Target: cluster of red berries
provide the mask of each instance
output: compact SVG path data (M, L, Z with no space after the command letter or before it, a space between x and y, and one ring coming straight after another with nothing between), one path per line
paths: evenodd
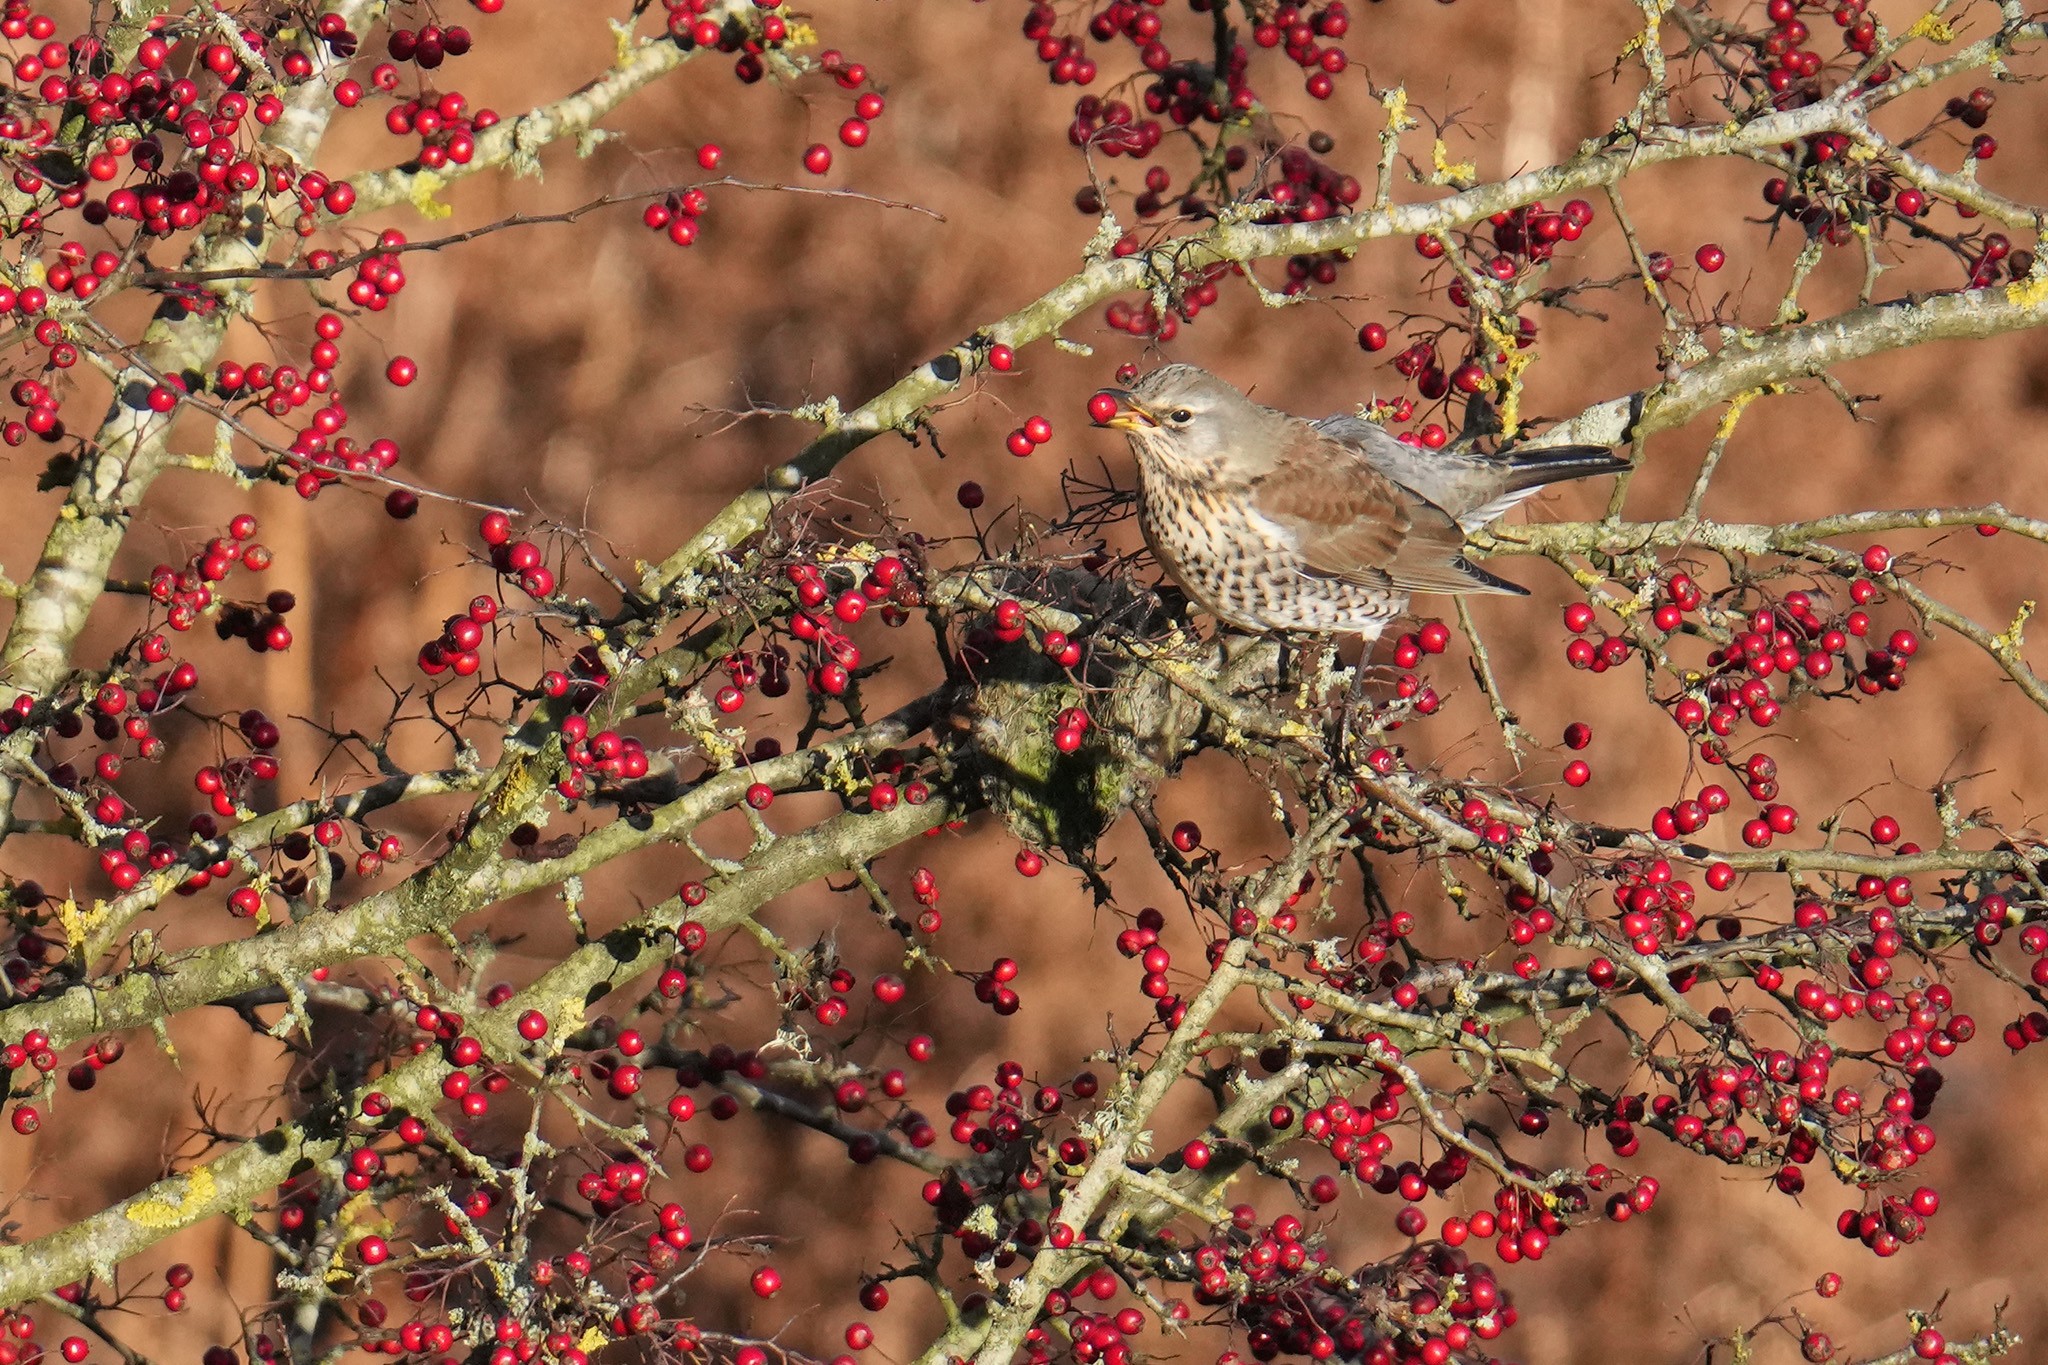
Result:
M488 108L470 110L466 97L457 90L393 103L385 114L386 130L394 136L419 139L412 161L413 165L432 170L449 164L464 165L474 158L477 136L500 121L498 113Z
M117 753L109 748L96 756L93 769L101 792L89 810L94 820L111 831L99 854L99 866L115 889L125 891L137 886L146 870L161 871L184 862L185 853L138 826L138 816L113 788L124 767ZM280 768L272 752L282 740L279 728L260 711L246 710L238 716L236 729L254 753L197 771L194 785L211 799L214 815L196 814L190 823L192 834L208 840L219 832L215 817L232 818L238 813L232 794L253 782L276 780ZM161 756L161 741L152 731L149 717L169 707L171 697L197 683L196 671L183 664L136 693L114 683L101 684L91 700L95 736L105 744L123 736L136 743L143 758ZM224 858L191 873L177 887L181 894L194 894L215 879L229 876L233 865ZM75 737L82 728L76 712L67 712L51 728L55 737ZM51 764L53 784L77 786L80 778L68 763Z
M782 0L762 0L751 14L728 16L723 22L709 17L710 0L662 0L667 10L667 30L680 42L696 48L737 55L733 71L744 84L757 83L766 73L765 54L783 48L792 35L789 23L778 11ZM837 131L840 144L853 149L865 146L871 135L871 124L886 108L884 97L873 90L862 90L870 78L866 67L836 49L825 49L817 58L818 69L831 76L842 89L861 92ZM812 143L802 154L802 163L811 174L826 175L833 163L833 151L826 143ZM709 171L716 163L716 155L706 162L700 152L700 163ZM659 226L674 227L672 219Z
M1160 310L1154 300L1148 299L1134 302L1116 298L1104 307L1104 322L1113 329L1123 331L1133 336L1168 341L1175 337L1182 322L1181 309ZM1219 298L1213 282L1205 282L1206 291ZM1187 301L1196 304L1197 310L1201 305L1191 294ZM1196 286L1195 295L1204 292L1204 286Z
M788 617L788 635L806 646L812 659L805 678L813 693L834 698L845 694L862 662L862 651L846 630L862 621L873 607L885 625L898 628L909 619L909 609L921 602L921 591L904 558L894 554L880 556L871 564L853 561L820 565L809 561L792 562L785 572L798 604Z
M1164 128L1156 118L1138 118L1135 109L1124 99L1087 94L1077 98L1066 134L1071 146L1098 151L1108 157L1142 157L1150 154L1164 138ZM1082 213L1095 214L1102 212L1103 200L1091 185L1076 193L1076 206ZM1171 180L1164 167L1147 168L1146 191L1162 196ZM1228 165L1232 171L1242 169L1247 157L1241 146L1227 150L1226 158L1234 154L1235 165ZM1155 186L1151 172L1158 169L1166 182Z
M1047 66L1049 79L1055 84L1091 85L1096 77L1099 65L1086 54L1086 40L1077 35L1060 36L1054 32L1059 23L1059 14L1050 4L1036 4L1027 12L1023 26L1023 36L1036 44L1038 59Z
M987 971L966 974L973 983L973 992L978 1002L989 1007L997 1015L1003 1017L1014 1015L1021 1007L1021 997L1013 984L1018 978L1021 968L1014 958L1003 957L996 960Z
M1057 1302L1060 1312L1050 1312L1026 1332L1026 1359L1036 1365L1054 1359L1054 1347L1064 1344L1068 1356L1079 1365L1129 1365L1139 1358L1130 1339L1142 1332L1150 1321L1144 1311L1135 1306L1092 1314L1077 1307L1090 1296L1106 1303L1116 1297L1122 1286L1113 1274L1099 1270L1050 1295L1049 1302ZM1168 1310L1173 1322L1185 1321L1188 1316L1186 1305L1177 1301Z
M1399 1365L1411 1361L1442 1365L1513 1328L1520 1315L1490 1267L1454 1245L1417 1246L1388 1270L1403 1290L1389 1306L1360 1295L1327 1266L1327 1251L1319 1244L1305 1245L1298 1219L1285 1215L1265 1229L1246 1228L1223 1248L1212 1243L1196 1252L1198 1268L1206 1259L1241 1270L1249 1286L1230 1306L1246 1330L1245 1346L1253 1360L1268 1362L1283 1354L1321 1361L1339 1357L1366 1365ZM1235 1351L1218 1356L1217 1365L1241 1365ZM1264 1269L1264 1282L1252 1278Z
M1121 931L1115 944L1121 956L1138 960L1143 973L1139 985L1140 993L1152 1002L1158 1019L1169 1028L1177 1026L1185 1013L1185 1004L1176 992L1167 973L1171 965L1171 955L1159 940L1165 922L1160 910L1147 906L1137 913L1133 927ZM1208 1164L1207 1147L1198 1140L1182 1153L1188 1165L1197 1169Z
M1914 221L1926 217L1936 202L1925 190L1864 166L1851 156L1852 141L1840 132L1822 132L1803 139L1791 176L1770 177L1761 193L1774 217L1798 223L1810 238L1838 247L1855 244L1859 225L1904 222L1916 237L1924 232ZM1749 35L1731 39L1758 68L1777 108L1793 109L1827 97L1848 73L1862 67L1877 50L1879 31L1865 0L1771 0L1766 13L1772 27L1759 38ZM1969 288L1984 288L2004 278L2022 279L2033 269L2032 251L2014 251L2002 233L1984 235L1967 264ZM1974 131L1984 127L1996 102L1995 91L1981 86L1946 101L1941 118ZM1813 29L1802 15L1826 13L1841 32L1841 53L1832 61L1815 48ZM1998 145L1993 136L1978 131L1968 139L1963 174L1974 177L1975 165L1996 156ZM1897 75L1891 62L1874 65L1862 78L1866 88L1880 86ZM1957 203L1957 216L1967 219L1978 216L1967 204Z
M1305 90L1314 98L1325 101L1334 93L1334 76L1346 69L1348 60L1343 47L1318 41L1344 37L1348 33L1349 15L1343 0L1333 0L1323 7L1283 5L1269 19L1253 26L1252 40L1263 49L1284 46L1285 55L1306 71Z
M1698 891L1688 880L1676 876L1672 865L1663 858L1641 860L1623 859L1608 870L1615 883L1612 893L1619 928L1637 954L1648 957L1664 950L1665 945L1692 941L1700 926L1694 911Z
M174 46L154 34L137 47L131 72L108 70L109 54L97 37L87 34L67 45L46 40L35 56L15 58L15 75L24 83L36 79L35 95L48 107L81 106L96 141L83 161L84 177L53 186L26 167L15 172L14 185L24 194L47 198L50 209L79 211L85 223L96 226L114 219L134 220L145 233L159 237L190 229L252 192L283 193L293 188L289 170L265 167L238 139L281 118L285 106L275 93L253 98L239 89L226 89L204 110L198 77L210 75L230 86L245 81L238 54L224 43L204 44L191 77L166 77L163 69L173 61ZM0 120L0 135L47 144L57 136L51 120L11 114ZM0 33L54 36L54 22L11 0ZM162 136L175 133L195 155L196 170L159 174L168 158ZM120 177L124 159L142 178L96 198L91 187ZM301 53L279 65L292 80L313 74ZM268 45L261 34L244 30L241 38L259 53ZM29 214L41 228L47 208Z
M790 660L788 648L777 644L753 653L745 652L728 655L723 662L729 681L713 693L713 703L720 712L731 715L745 706L748 692L758 690L761 695L772 699L786 695L790 688L788 671Z
M60 1063L47 1032L37 1027L26 1032L20 1041L0 1046L0 1068L10 1073L32 1068L35 1072L46 1075L55 1071ZM28 1136L40 1128L41 1112L33 1106L25 1104L16 1108L11 1115L12 1126L17 1133ZM88 1055L96 1058L101 1047L107 1047L111 1055L97 1062L100 1069L120 1057L123 1048L118 1039L106 1039L92 1048ZM11 981L25 979L10 961L8 974ZM41 959L40 944L34 948L34 961L39 964Z
M1006 440L1006 447L1013 456L1024 458L1033 454L1038 447L1052 440L1053 431L1050 421L1041 415L1033 415L1010 433Z
M149 574L149 592L153 605L163 609L163 624L176 633L190 631L216 603L215 585L225 582L236 568L262 573L274 563L272 551L253 539L259 526L255 517L242 513L230 519L226 535L213 538L181 566L157 564ZM141 643L142 660L153 665L167 657L168 647L160 636L149 636ZM281 648L290 642L288 632L281 643L251 641L252 648Z
M871 137L873 120L879 118L886 106L883 95L871 90L858 94L851 114L840 123L837 134L840 143L851 149L863 148ZM865 79L865 69L856 63L848 63L836 53L828 52L821 59L822 68L833 74L842 88L857 89ZM820 142L807 148L803 158L806 169L815 174L823 175L832 165L832 153L828 146Z
M312 55L293 45L293 35L243 30L238 40L181 44L160 16L124 71L111 69L112 52L91 33L60 43L54 20L12 0L0 18L0 36L42 45L14 60L16 78L30 83L49 114L30 106L0 118L0 135L49 151L46 162L63 149L58 106L82 110L93 142L79 153L77 179L53 183L26 163L14 173L16 190L38 201L10 230L48 236L54 213L74 209L89 227L134 222L139 233L159 237L198 229L217 216L240 216L248 196L295 196L300 236L317 230L320 215L349 213L357 197L351 184L317 170L289 166L263 156L258 138L286 107L277 92L245 90L251 82L296 84L322 76ZM340 320L330 314L319 319L320 338L308 367L222 364L210 388L223 399L242 400L280 418L310 403L316 410L291 445L285 465L308 498L341 473L373 473L396 460L396 447L381 441L361 450L339 435L347 414L333 388ZM79 349L56 318L42 316L57 293L85 300L122 271L125 254L119 247L91 252L75 241L59 241L44 250L39 284L5 290L4 306L32 324L51 372L75 365ZM424 138L421 165L468 159L477 133L495 120L488 110L470 113L460 94L425 95L390 111L394 129ZM358 308L381 311L405 283L396 250L405 239L391 232L358 265L347 295ZM430 67L469 48L466 30L433 26L392 30L386 44L399 60ZM0 438L19 444L28 434L61 437L60 395L48 384L24 380L14 394L26 417L0 427ZM198 391L198 377L172 373L123 397L139 409L166 414ZM337 14L322 15L312 36L338 62L353 57L361 42ZM398 67L380 63L369 80L380 91L396 90ZM337 100L349 105L363 98L362 83L345 79L335 86ZM305 258L309 269L332 270L340 263L334 251L315 251ZM187 306L200 311L219 306L212 294L192 292ZM394 513L408 516L416 503L394 493ZM252 52L268 71L245 70L245 52ZM247 636L259 642L278 633L261 625Z
M1074 147L1112 157L1145 158L1160 145L1168 128L1204 123L1228 126L1259 104L1248 77L1255 50L1280 46L1307 73L1306 86L1314 97L1327 99L1347 61L1342 48L1322 42L1348 32L1349 14L1341 0L1323 7L1284 6L1253 29L1254 46L1236 42L1215 71L1211 23L1202 18L1199 58L1178 58L1163 36L1165 21L1160 0L1115 0L1091 15L1086 34L1061 32L1061 15L1049 4L1033 5L1022 27L1055 84L1091 85L1099 70L1087 42L1129 41L1151 81L1140 91L1138 108L1122 97L1085 94L1076 99L1067 137ZM1355 204L1363 192L1357 179L1322 163L1315 154L1333 146L1327 134L1316 133L1307 148L1289 148L1280 155L1279 176L1251 191L1262 205L1261 222L1314 222ZM1234 197L1229 180L1252 165L1252 151L1244 142L1225 139L1175 200L1172 170L1160 163L1146 167L1132 207L1140 219L1151 219L1168 210L1195 217ZM1112 301L1105 314L1110 327L1167 341L1202 308L1214 304L1223 267L1212 267L1176 284L1172 309L1161 313L1150 300ZM1335 253L1289 261L1286 293L1335 281L1343 257ZM1103 186L1091 183L1077 190L1073 203L1084 214L1100 214L1107 205ZM1139 249L1135 237L1117 243L1119 255ZM1199 15L1210 8L1204 0L1190 6Z
M2006 1026L2003 1032L2003 1041L2012 1052L2017 1053L2032 1045L2048 1039L2048 1014L2038 1010L2028 1012Z
M1667 704L1675 722L1698 741L1701 760L1738 771L1750 796L1765 806L1741 828L1745 844L1762 849L1799 826L1797 808L1778 802L1777 767L1769 755L1755 752L1738 761L1730 753L1743 723L1761 729L1773 727L1784 710L1774 679L1783 677L1791 688L1813 687L1840 671L1848 676L1843 686L1869 696L1902 687L1908 662L1920 649L1919 636L1909 628L1892 631L1883 645L1866 648L1860 662L1851 656L1852 644L1869 636L1874 626L1866 607L1879 599L1875 581L1857 575L1849 584L1853 608L1840 614L1822 614L1816 594L1793 590L1776 603L1744 612L1712 607L1713 621L1732 627L1734 637L1705 656L1709 674L1703 687L1689 689ZM1573 665L1597 672L1626 661L1633 650L1626 635L1586 638L1598 618L1589 603L1573 603L1565 610L1564 623L1573 635L1565 655ZM1649 832L1666 841L1697 833L1731 805L1727 790L1718 784L1707 784L1696 795L1659 808L1652 817ZM1690 576L1679 572L1666 581L1650 622L1663 638L1684 630L1687 618L1707 608L1706 595ZM1862 567L1873 574L1890 568L1891 554L1881 545L1864 552ZM1592 773L1585 760L1572 760L1563 774L1568 785L1583 786ZM1709 886L1722 891L1734 874L1719 864L1708 871ZM1566 736L1569 747L1579 750L1590 740L1590 728L1580 726Z
M515 578L524 592L537 599L546 599L554 594L558 585L554 571L546 566L541 549L531 541L514 538L510 517L503 513L491 512L480 521L479 536L488 548L491 567L502 577Z
M1502 282L1510 281L1528 265L1550 261L1559 243L1577 242L1594 219L1595 211L1590 202L1576 197L1553 211L1539 201L1515 210L1493 214L1488 221L1496 254L1483 263L1485 273Z
M423 673L430 677L452 671L457 677L467 677L477 672L482 662L481 649L488 629L492 627L502 609L501 600L490 594L480 594L471 600L466 611L445 619L441 637L422 646L417 661Z
M11 446L23 445L31 433L49 442L61 441L65 431L56 394L40 381L24 378L10 386L10 399L15 406L24 410L23 417L0 423L0 440ZM0 286L0 293L11 292Z
M1290 145L1278 157L1278 176L1263 187L1258 222L1271 224L1315 222L1347 212L1362 197L1363 189L1357 178L1327 163L1309 148ZM1320 254L1291 256L1286 263L1287 278L1280 291L1290 297L1315 285L1327 286L1336 282L1349 254L1334 251ZM1326 137L1311 136L1311 148L1332 146Z
M466 55L472 47L473 37L465 27L453 25L444 28L437 24L429 24L416 29L396 27L389 30L386 40L386 50L393 61L414 64L425 71L437 69L445 58Z
M1420 623L1415 631L1402 633L1396 641L1391 660L1396 667L1406 670L1418 667L1426 656L1441 655L1447 650L1451 638L1449 628L1440 620L1426 619Z
M350 869L337 850L349 836L349 827L337 818L325 817L314 822L309 829L294 830L273 847L277 861L272 874L276 890L292 898L304 894L311 883L307 869L299 865L316 856L326 859L331 877L338 882ZM387 862L395 861L403 855L403 841L357 824L355 830L358 853L352 870L364 880L376 876ZM229 910L239 919L257 916L264 902L256 885L244 885L229 895ZM220 783L235 791L248 770L231 761L218 768ZM199 818L195 818L195 833L211 838L209 831L197 829ZM195 777L195 784L204 792L210 788Z
M1033 629L1025 606L1015 599L1003 599L984 617L971 624L962 639L957 661L962 669L971 673L977 671L1001 648L1024 640ZM1041 637L1041 647L1047 656L1067 667L1079 661L1079 647L1062 632L1050 631ZM1062 750L1071 753L1090 724L1084 711L1077 719L1068 715L1055 721L1055 731L1072 730L1077 732L1072 746Z
M693 186L667 195L646 207L642 216L643 224L651 230L666 232L672 242L680 246L694 245L700 230L702 216L709 207L709 195L703 188ZM720 157L719 148L709 148L711 154L711 165L715 166Z
M1830 60L1809 45L1814 37L1809 26L1800 16L1801 11L1829 13L1842 34L1842 56L1853 68L1875 52L1878 39L1876 23L1867 13L1867 0L1770 0L1765 13L1773 28L1753 45L1754 57L1779 108L1797 107L1822 93L1818 80ZM1891 78L1892 71L1888 62L1872 72L1866 82L1875 86Z
M993 1070L993 1084L970 1084L948 1094L943 1105L952 1122L948 1135L953 1142L983 1156L1008 1146L1029 1157L1014 1177L1016 1187L1027 1192L1040 1188L1048 1178L1039 1153L1069 1168L1085 1164L1094 1147L1077 1133L1053 1143L1047 1130L1067 1117L1067 1100L1093 1101L1099 1091L1099 1080L1092 1071L1079 1072L1065 1087L1039 1084L1026 1100L1024 1067L1012 1060L1002 1060ZM974 1192L960 1185L934 1182L925 1186L925 1198L934 1208L942 1227L963 1239L970 1255L984 1255L1006 1240L965 1226ZM1032 1247L1045 1237L1045 1229L1034 1219L1025 1218L1010 1229L1017 1242Z
M636 780L647 775L649 764L644 745L636 738L608 729L592 734L588 717L579 713L564 717L561 726L565 757L575 771L561 782L565 793L581 796L591 779L604 779L617 782Z
M424 675L434 678L451 672L457 677L471 677L482 667L482 645L505 608L501 596L487 592L473 598L464 612L447 618L439 635L421 645L415 663ZM527 595L543 600L553 595L558 586L554 570L545 563L542 549L532 541L516 539L509 515L491 511L480 521L479 534L488 551L488 563L503 578L514 579ZM551 674L542 680L542 690L550 695L563 695L569 688L568 676Z

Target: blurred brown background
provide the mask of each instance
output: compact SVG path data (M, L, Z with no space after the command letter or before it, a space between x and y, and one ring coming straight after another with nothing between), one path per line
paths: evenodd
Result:
M1095 225L1070 206L1082 169L1063 136L1074 92L1049 86L1018 33L1020 5L830 4L814 16L827 41L869 64L890 102L867 149L849 153L831 137L852 98L825 83L743 88L710 63L656 87L606 124L622 135L581 160L553 149L544 182L487 176L451 189L448 224L388 216L416 236L698 178L693 147L718 140L735 176L810 184L796 160L808 141L835 142L834 184L931 207L944 221L859 200L718 191L697 247L677 249L624 206L567 227L526 227L406 263L412 283L390 314L351 322L345 348L353 432L399 439L407 474L435 487L590 528L621 564L657 558L804 436L790 421L725 422L717 410L835 396L851 404L1069 274ZM1945 1196L1928 1242L1884 1263L1832 1232L1844 1195L1819 1177L1799 1203L1648 1139L1633 1167L1667 1182L1654 1216L1564 1239L1544 1262L1502 1272L1523 1312L1502 1353L1535 1363L1694 1359L1702 1338L1754 1326L1832 1268L1849 1286L1834 1305L1797 1302L1860 1354L1903 1345L1902 1310L1952 1291L1946 1327L1963 1336L2009 1298L2019 1330L2048 1337L2032 1232L2047 1209L2038 1152L2048 1101L2035 1054L2007 1061L1996 1034L2021 1001L1962 970L1958 993L1984 1034L1955 1060L1936 1118L1943 1144L1916 1174ZM370 497L263 490L230 507L198 476L170 477L144 516L127 568L183 552L246 503L281 556L269 580L299 594L295 649L252 666L238 647L199 643L223 703L374 728L413 673L413 651L488 580L462 564L475 513L436 502L400 526ZM1855 508L1998 500L2023 511L2048 508L2048 470L2038 456L2048 337L1926 348L1844 371L1850 390L1883 396L1855 423L1823 391L1759 404L1744 421L1706 507L1720 519L1789 519ZM1366 169L1380 112L1361 84L1402 81L1429 114L1460 113L1450 150L1488 176L1559 159L1629 105L1635 72L1609 70L1639 11L1621 3L1392 0L1355 6L1340 100L1315 107L1276 63L1262 83L1284 132L1329 131L1347 164ZM1133 970L1109 950L1116 928L1062 869L1020 882L1007 835L989 828L889 859L899 882L920 859L940 872L953 962L1018 957L1025 1010L1000 1027L955 984L919 987L923 1005L869 1051L888 1057L914 1028L943 1038L920 1094L933 1114L947 1085L984 1080L999 1056L1057 1082L1105 1040L1103 1000L1127 1033L1146 1013ZM1933 839L1926 788L1943 775L1975 774L1963 795L2020 829L2043 801L2048 725L1963 642L1936 637L1899 696L1794 711L1771 746L1810 819L1859 797ZM742 1117L717 1138L721 1166L680 1186L701 1227L730 1203L732 1230L776 1230L790 1287L769 1305L745 1295L743 1265L711 1272L692 1289L704 1314L828 1355L852 1318L854 1273L888 1257L885 1228L920 1226L913 1172L851 1169L833 1145ZM953 492L961 479L1051 513L1063 463L1129 472L1121 441L1087 430L1082 401L1121 361L1156 357L1088 316L1068 329L1092 359L1035 346L1011 376L939 416L948 458L880 439L846 463L843 487L935 537L967 529ZM283 1067L226 1017L177 1020L178 1065L137 1041L92 1104L61 1104L40 1137L0 1143L0 1188L38 1193L9 1212L36 1232L151 1179L191 1125L190 1099ZM1596 782L1573 800L1586 812L1635 822L1679 794L1684 746L1630 681L1569 671L1556 616L1570 585L1546 565L1506 564L1535 595L1475 605L1509 703L1547 741L1571 718L1594 723ZM1342 278L1346 299L1272 312L1239 290L1161 353L1205 364L1282 407L1336 412L1400 381L1353 342L1361 322L1431 309L1407 243L1373 245ZM1696 306L1766 321L1799 242L1760 230L1762 167L1719 164L1658 170L1625 190L1645 242L1689 263L1701 241L1726 245L1729 267L1697 283ZM609 59L613 40L593 7L514 0L502 17L468 16L480 42L441 82L507 114L572 88ZM1529 410L1556 415L1654 381L1656 319L1634 284L1586 299L1607 321L1547 312ZM233 1229L210 1228L164 1248L202 1267L188 1315L141 1321L135 1343L174 1361L233 1334L231 1306L261 1298L261 1259ZM1939 597L2000 626L2042 586L2042 546L1964 535L1934 551L1957 568L1926 580ZM1165 817L1197 816L1228 856L1250 858L1274 845L1257 791L1226 763L1200 763L1160 798ZM2007 85L1989 131L2010 136L1984 178L2021 199L2047 198L2039 91ZM794 942L836 929L865 975L886 951L858 907L806 893L766 917ZM1629 508L1645 517L1675 510L1712 423L1656 439ZM1460 669L1435 675L1453 701L1425 741L1456 764L1493 752L1483 704ZM14 452L5 570L24 576L54 500L30 494L35 459ZM672 890L680 856L616 870L592 912L601 923ZM1392 1203L1365 1196L1335 1235L1356 1261L1393 1250ZM891 1359L915 1353L936 1314L909 1289L873 1321ZM385 164L399 145L364 115L342 123L322 168ZM504 962L522 980L567 939L543 904L515 911L531 935ZM1168 893L1126 828L1109 838L1128 907ZM1600 213L1559 274L1618 275L1625 257ZM284 359L303 352L311 319L303 294L267 298ZM1027 462L1003 452L1002 433L1034 411L1051 416L1056 440ZM1832 257L1808 287L1815 312L1852 301L1859 268ZM179 923L175 906L158 930L172 947L233 931L217 915ZM288 785L347 779L310 743L292 753ZM1527 515L1551 519L1596 511L1606 486L1548 497ZM53 850L8 847L9 873L64 877ZM389 354L417 358L423 378L404 391L378 380ZM1954 266L1933 259L1900 275L1912 286L1953 284ZM442 812L397 822L412 846L430 845ZM267 360L268 341L240 329L233 357ZM1929 96L1891 125L1903 130L1967 83ZM1171 915L1168 944L1191 960L1200 943ZM1551 784L1561 758L1535 755L1526 781ZM1890 24L1910 24L1917 6L1877 6Z

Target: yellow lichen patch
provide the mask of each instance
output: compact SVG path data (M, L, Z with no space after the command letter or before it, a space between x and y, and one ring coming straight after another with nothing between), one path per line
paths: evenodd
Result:
M411 188L410 199L416 210L425 218L432 220L445 219L453 214L452 207L437 200L434 195L447 183L442 178L431 170L423 169L414 174Z
M2021 308L2038 308L2048 301L2048 268L2038 261L2033 269L2025 279L2013 281L2006 286L2005 292L2008 303Z
M201 1166L181 1177L173 1177L159 1182L153 1189L161 1192L150 1198L132 1202L124 1210L124 1216L130 1221L156 1230L185 1226L196 1220L215 1196L216 1183L209 1168Z
M1405 88L1398 86L1384 93L1382 102L1387 111L1387 126L1396 132L1414 125L1407 115L1408 97Z
M354 1274L347 1262L348 1253L367 1237L387 1231L390 1226L388 1219L366 1224L365 1213L378 1214L378 1208L367 1191L353 1196L337 1212L335 1221L348 1230L348 1235L335 1241L332 1256L325 1270L325 1278L330 1283L342 1282Z
M1917 19L1906 34L1906 38L1926 38L1939 44L1948 44L1955 41L1956 35L1954 28L1934 12L1930 12Z
M1533 350L1520 349L1517 336L1509 332L1503 322L1490 316L1482 320L1481 329L1484 336L1499 352L1504 370L1497 406L1503 436L1513 437L1519 427L1519 398L1522 385L1521 375L1535 358Z
M1436 184L1469 182L1476 177L1476 166L1469 162L1449 162L1447 147L1441 139L1436 139L1432 146L1433 179Z
M357 1194L345 1203L337 1213L337 1220L346 1226L357 1222L365 1211L374 1208L373 1202L367 1192ZM365 1233L375 1229L364 1229Z
M1993 652L2002 657L2013 655L2019 650L2025 626L2038 606L2034 599L2028 599L2023 601L2010 626L1992 641Z
M75 951L83 947L92 933L107 920L109 906L103 901L94 901L90 911L82 911L74 898L67 896L58 909L59 921L65 933L68 945Z
M1766 391L1761 388L1744 390L1733 397L1728 408L1717 424L1715 440L1724 442L1729 438L1747 407Z

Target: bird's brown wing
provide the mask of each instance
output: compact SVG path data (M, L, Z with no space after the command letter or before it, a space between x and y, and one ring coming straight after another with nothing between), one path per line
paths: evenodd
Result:
M1293 535L1299 553L1317 572L1367 586L1437 593L1522 592L1520 588L1464 561L1465 534L1447 512L1376 470L1356 447L1324 435L1302 422L1292 432L1273 469L1253 485L1257 510Z

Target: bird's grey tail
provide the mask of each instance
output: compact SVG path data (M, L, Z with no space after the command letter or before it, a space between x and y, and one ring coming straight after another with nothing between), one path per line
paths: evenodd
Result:
M1468 531L1486 525L1545 486L1561 482L1620 473L1630 468L1630 462L1599 446L1554 446L1533 448L1521 447L1490 457L1499 482L1496 490L1481 504L1464 507L1456 513L1459 524Z
M1501 492L1507 495L1529 491L1554 483L1620 473L1631 468L1630 461L1599 446L1554 446L1537 448L1519 447L1505 454L1506 482Z

